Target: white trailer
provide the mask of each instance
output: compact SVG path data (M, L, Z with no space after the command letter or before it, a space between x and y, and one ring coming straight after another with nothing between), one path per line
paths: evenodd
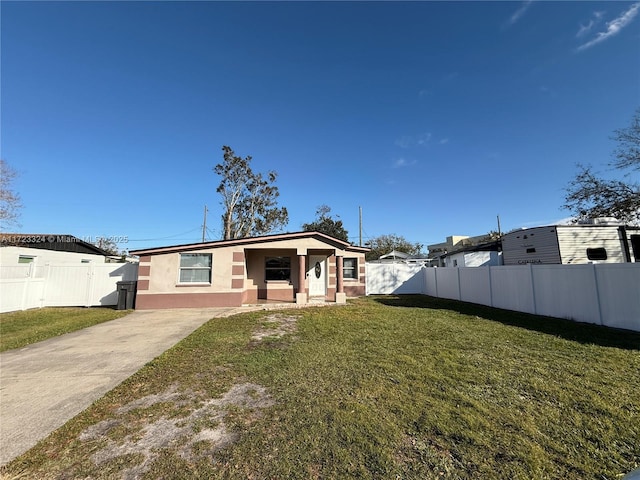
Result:
M559 225L530 228L513 231L502 236L503 261L505 265L540 264L568 264L640 262L640 227L605 224L577 224L573 225Z

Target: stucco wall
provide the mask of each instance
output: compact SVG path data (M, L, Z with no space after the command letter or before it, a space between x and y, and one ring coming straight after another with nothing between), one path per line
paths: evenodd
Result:
M232 272L234 264L234 253L238 248L226 248L210 249L161 254L151 256L141 257L140 261L139 280L148 280L148 285L143 284L143 290L150 294L161 293L196 293L229 292L237 289L232 289ZM211 285L192 284L179 282L180 253L212 254L212 272Z

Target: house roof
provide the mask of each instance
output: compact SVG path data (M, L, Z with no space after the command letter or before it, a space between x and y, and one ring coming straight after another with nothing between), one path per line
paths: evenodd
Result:
M484 251L501 251L502 247L501 240L494 240L496 241L487 242L482 244L465 247L443 254L441 257L449 257L457 254L464 253Z
M94 245L72 235L66 234L40 234L18 233L0 233L0 246L14 246L66 252L92 254L106 256L111 256L112 254Z
M242 245L250 246L251 245L286 240L293 240L314 238L338 248L350 251L365 253L371 250L369 248L354 246L349 243L319 232L311 231L313 232L301 232L278 234L256 237L249 237L237 239L213 241L169 246L135 250L130 251L129 254L139 256L148 255L205 249Z

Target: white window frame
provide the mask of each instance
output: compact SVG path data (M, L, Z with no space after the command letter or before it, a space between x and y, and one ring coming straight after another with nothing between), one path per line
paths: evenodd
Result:
M212 281L213 255L210 253L200 253L187 252L179 254L178 274L177 285L211 285ZM182 270L205 270L209 271L209 282L195 281L186 281L182 280ZM182 266L182 261L183 255L198 256L209 256L209 266Z
M343 280L358 281L359 279L359 266L358 257L343 257ZM347 267L345 266L347 260L352 260L355 262L355 266L351 268L350 266L348 269L353 271L353 276L346 276Z

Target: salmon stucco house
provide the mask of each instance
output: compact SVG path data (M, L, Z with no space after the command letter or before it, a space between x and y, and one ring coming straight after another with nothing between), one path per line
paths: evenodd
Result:
M136 250L129 253L139 257L139 264L136 309L237 306L265 301L293 302L303 304L317 300L344 304L347 296L365 295L365 254L369 249L357 246L318 232L299 232L274 235Z

